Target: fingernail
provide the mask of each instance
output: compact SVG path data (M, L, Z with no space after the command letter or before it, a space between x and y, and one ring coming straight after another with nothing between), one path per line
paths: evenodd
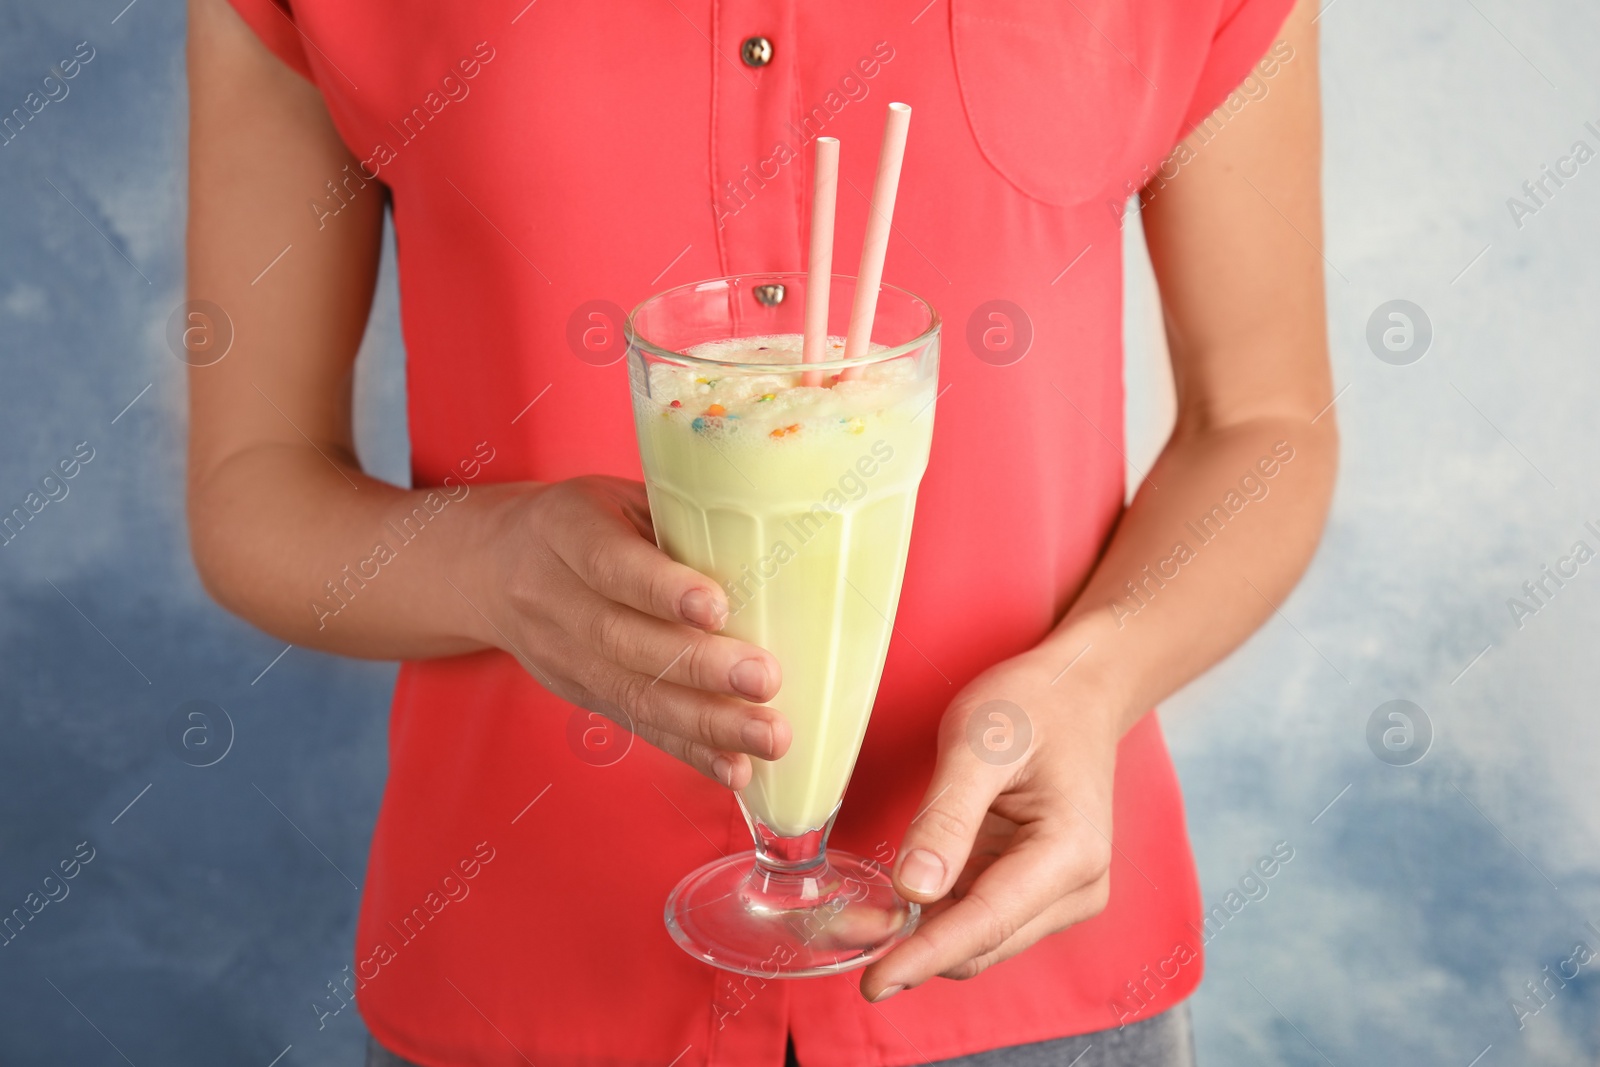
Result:
M913 849L906 857L900 870L900 879L903 885L912 892L921 895L931 895L938 890L944 878L945 870L942 860L936 855L925 849Z
M888 999L904 989L904 985L894 985L886 988L872 999L871 1003L879 1003Z
M720 606L714 596L707 590L696 588L684 594L679 603L679 614L686 621L698 626L720 629L726 618L726 609Z
M775 742L771 725L764 721L752 719L744 724L741 731L741 738L746 748L757 754L770 757L773 751Z
M733 762L726 757L718 756L713 759L712 769L715 776L732 789Z
M763 700L770 684L770 677L764 662L756 657L738 662L731 670L729 677L731 686L741 694L753 700ZM767 734L770 741L770 728Z

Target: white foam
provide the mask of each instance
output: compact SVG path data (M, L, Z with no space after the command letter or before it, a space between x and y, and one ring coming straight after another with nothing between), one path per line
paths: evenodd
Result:
M860 377L842 381L831 371L820 386L801 385L803 337L795 333L707 342L687 351L696 358L729 363L793 365L796 370L755 372L657 363L650 368L650 402L667 417L681 419L692 431L722 437L786 437L830 432L863 433L867 425L892 409L923 400L920 395L932 389L932 382L919 379L911 357L863 365ZM830 347L841 351L844 340L830 337Z

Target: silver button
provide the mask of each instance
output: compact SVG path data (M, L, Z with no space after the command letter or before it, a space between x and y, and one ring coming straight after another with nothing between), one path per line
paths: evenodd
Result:
M741 56L744 63L748 66L755 68L763 67L771 61L773 54L773 46L771 40L763 36L753 36L743 41L741 48Z
M786 295L785 285L778 283L758 285L752 290L758 302L767 307L773 307L783 302Z

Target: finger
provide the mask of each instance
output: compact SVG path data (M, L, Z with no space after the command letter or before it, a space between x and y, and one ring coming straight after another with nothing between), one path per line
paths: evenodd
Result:
M1014 848L998 859L976 880L967 895L917 930L892 952L869 967L862 980L862 992L870 1001L914 985L994 952L1055 903L1105 874L1074 838L1032 824L1017 831Z
M728 611L726 596L713 580L688 567L673 561L657 547L640 536L635 524L621 512L590 507L574 512L569 520L551 524L549 543L563 561L585 584L602 596L665 620L681 622L713 632L724 625Z
M766 759L777 759L787 751L793 734L782 715L770 707L698 690L607 665L587 687L598 698L624 710L638 733L646 728L724 753L746 753Z
M991 811L984 818L967 860L951 888L950 896L957 899L966 895L975 881L1002 855L1010 848L1019 825Z
M585 643L606 660L628 670L691 687L730 695L761 703L773 699L781 683L781 668L776 658L760 647L731 638L711 635L654 617L585 590L564 621L572 636Z
M597 480L607 483L615 495L623 514L645 540L654 543L656 539L652 515L650 511L647 490L643 482L603 476Z
M742 753L722 751L643 725L639 732L640 738L669 755L687 764L717 783L735 791L741 790L748 785L753 771L750 757Z
M1022 952L1043 938L1100 914L1109 900L1110 882L1107 876L1093 883L1073 891L1024 924L1017 932L994 949L940 973L940 977L955 980L970 979L995 964Z
M743 754L723 752L637 722L616 705L597 697L593 693L585 695L581 705L617 723L640 739L692 767L719 784L738 791L748 784L752 770L749 757Z
M991 804L1005 786L1011 770L982 763L960 742L942 747L922 808L908 826L893 879L898 892L909 901L932 902L948 893L967 861Z

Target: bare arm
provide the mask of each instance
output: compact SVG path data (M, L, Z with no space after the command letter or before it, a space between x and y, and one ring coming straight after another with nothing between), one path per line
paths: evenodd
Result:
M192 3L188 61L192 89L188 291L222 307L236 330L233 348L220 363L190 370L189 527L197 564L210 592L226 606L285 639L357 656L426 656L484 647L460 604L408 580L370 584L340 624L320 623L310 604L326 598L322 584L368 553L386 518L410 511L406 504L421 497L365 476L355 456L351 423L351 375L375 285L383 218L383 188L373 182L320 231L306 205L354 159L337 136L318 90L271 55L225 2ZM427 599L426 628L395 607L420 595ZM420 556L448 547L443 536L416 546Z
M378 577L357 582L348 576L379 542L396 540L386 527L427 506L428 489L404 490L364 475L355 456L351 421L352 366L372 302L383 221L382 187L371 181L337 216L319 221L306 204L357 162L340 140L319 92L270 53L224 0L191 0L188 56L191 105L189 294L224 308L236 337L222 361L190 370L189 523L194 559L208 591L229 609L286 640L343 654L379 658L420 658L502 647L563 698L629 721L642 737L726 784L741 788L751 772L747 752L773 758L787 748L788 727L777 713L750 701L769 700L781 681L777 661L760 649L713 634L727 613L726 597L716 583L668 559L654 547L642 486L618 479L589 478L548 485L484 485L432 490L451 501Z
M1302 2L1283 32L1295 51L1264 96L1204 146L1188 142L1195 156L1143 206L1145 234L1160 288L1178 399L1177 425L1088 584L1048 646L1064 663L1087 645L1094 646L1077 667L1115 697L1124 730L1151 707L1229 653L1258 627L1298 580L1319 541L1332 493L1338 451L1327 351L1320 192L1321 138L1315 29Z
M1034 650L990 669L961 692L941 723L939 759L923 810L907 832L895 877L903 896L932 904L928 923L863 975L862 993L874 1000L937 975L964 979L1105 908L1109 893L1112 782L1118 739L1155 704L1227 654L1255 630L1298 579L1318 542L1331 496L1337 456L1326 342L1320 222L1320 132L1314 4L1301 0L1281 34L1295 49L1264 99L1256 100L1189 160L1144 208L1145 229L1162 296L1179 404L1176 428L1077 601L1050 637ZM1032 744L999 764L980 760L967 746L967 724L975 709L998 698L1017 704L1032 725Z

